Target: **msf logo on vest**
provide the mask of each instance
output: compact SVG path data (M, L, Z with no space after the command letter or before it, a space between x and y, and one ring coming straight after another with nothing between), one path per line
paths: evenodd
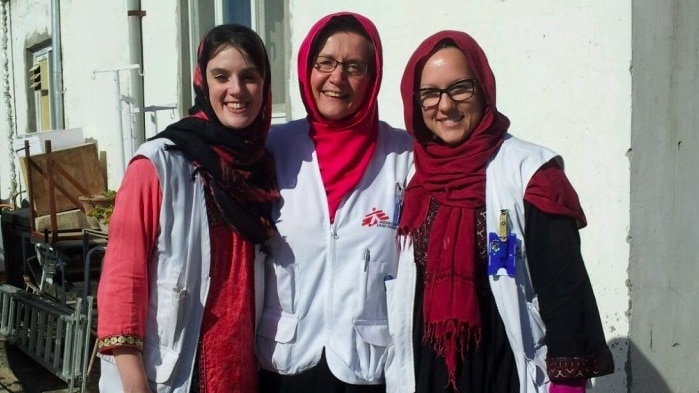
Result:
M384 228L395 229L396 226L385 211L378 209L374 207L371 212L365 215L362 220L362 226L367 227L380 227Z

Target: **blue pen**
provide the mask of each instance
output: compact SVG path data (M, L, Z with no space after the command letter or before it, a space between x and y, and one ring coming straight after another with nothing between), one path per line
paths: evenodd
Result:
M370 259L370 251L369 249L365 249L363 257L364 257L364 272L366 272L368 268L368 266Z

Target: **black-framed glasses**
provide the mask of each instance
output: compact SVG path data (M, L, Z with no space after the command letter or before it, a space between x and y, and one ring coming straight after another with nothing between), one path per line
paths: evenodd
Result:
M343 71L347 76L355 78L360 78L366 75L369 70L369 66L367 63L356 61L348 61L342 62L338 61L333 58L324 56L317 56L315 61L314 68L319 71L325 73L331 73L336 69L338 65L341 65Z
M430 109L436 107L441 101L442 96L445 92L453 101L458 103L463 102L471 98L475 93L477 83L476 79L471 78L457 81L451 84L444 89L434 88L427 88L419 89L415 94L417 101L423 109Z

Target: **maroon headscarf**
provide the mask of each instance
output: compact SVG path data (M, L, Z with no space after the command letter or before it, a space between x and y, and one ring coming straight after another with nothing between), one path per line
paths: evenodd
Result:
M382 77L382 47L378 32L374 24L364 16L349 12L340 12L323 17L311 29L301 45L298 56L298 74L301 96L307 112L307 119L310 125L310 135L314 142L319 162L322 179L326 192L331 223L334 219L336 210L345 195L351 191L359 182L370 162L375 150L379 124L377 99ZM355 113L347 118L337 121L326 120L317 109L310 82L310 76L317 53L310 52L318 46L317 40L321 38L325 29L332 20L339 17L352 17L359 23L370 39L370 43L373 47L374 58L369 73L365 78L371 78L364 101Z
M404 105L404 117L407 130L416 140L414 146L416 173L407 187L403 212L399 227L401 233L413 233L426 219L431 197L440 203L431 230L428 243L423 314L425 322L425 341L431 342L439 355L445 358L450 383L455 384L457 358L474 340L476 345L480 338L481 321L475 284L476 237L475 232L477 210L485 206L486 165L501 144L510 121L496 109L496 96L495 79L484 53L475 40L465 33L454 31L442 31L428 38L420 44L409 60L401 82L401 92ZM448 146L433 140L422 118L422 111L412 95L419 89L422 70L426 62L446 40L465 54L467 62L477 82L477 95L472 99L483 99L484 115L466 141L457 146Z
M412 233L422 225L426 218L431 198L435 198L440 204L429 235L426 268L426 279L423 308L425 327L424 341L431 342L438 354L445 358L450 383L455 385L457 359L473 340L477 346L480 337L481 323L476 289L474 283L476 271L476 211L485 206L486 167L490 159L497 151L509 126L509 120L497 110L495 79L484 52L473 38L466 33L455 31L442 31L431 36L421 43L409 60L401 82L401 92L404 105L404 117L407 130L415 139L414 148L416 173L406 190L404 212L399 225L401 233ZM423 121L422 111L412 95L419 89L422 70L427 60L447 43L463 51L469 67L477 81L477 91L484 104L484 113L480 122L464 142L456 146L447 146L432 139L432 134ZM574 218L580 228L586 224L585 217L576 194L557 161L553 160L540 168L529 183L523 198L544 212Z

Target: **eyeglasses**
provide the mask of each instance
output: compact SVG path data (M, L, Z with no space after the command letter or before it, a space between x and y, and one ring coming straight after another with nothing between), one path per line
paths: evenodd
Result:
M462 79L451 84L444 89L434 88L423 88L414 93L418 102L422 107L424 109L430 109L436 107L440 103L443 93L446 93L453 101L458 103L463 102L472 97L475 93L477 81L474 79Z
M336 69L338 65L342 65L343 72L347 74L347 76L355 78L360 78L364 76L368 73L369 67L367 63L356 61L351 61L341 62L329 57L322 56L318 56L315 61L314 68L319 71L325 73L331 73Z

